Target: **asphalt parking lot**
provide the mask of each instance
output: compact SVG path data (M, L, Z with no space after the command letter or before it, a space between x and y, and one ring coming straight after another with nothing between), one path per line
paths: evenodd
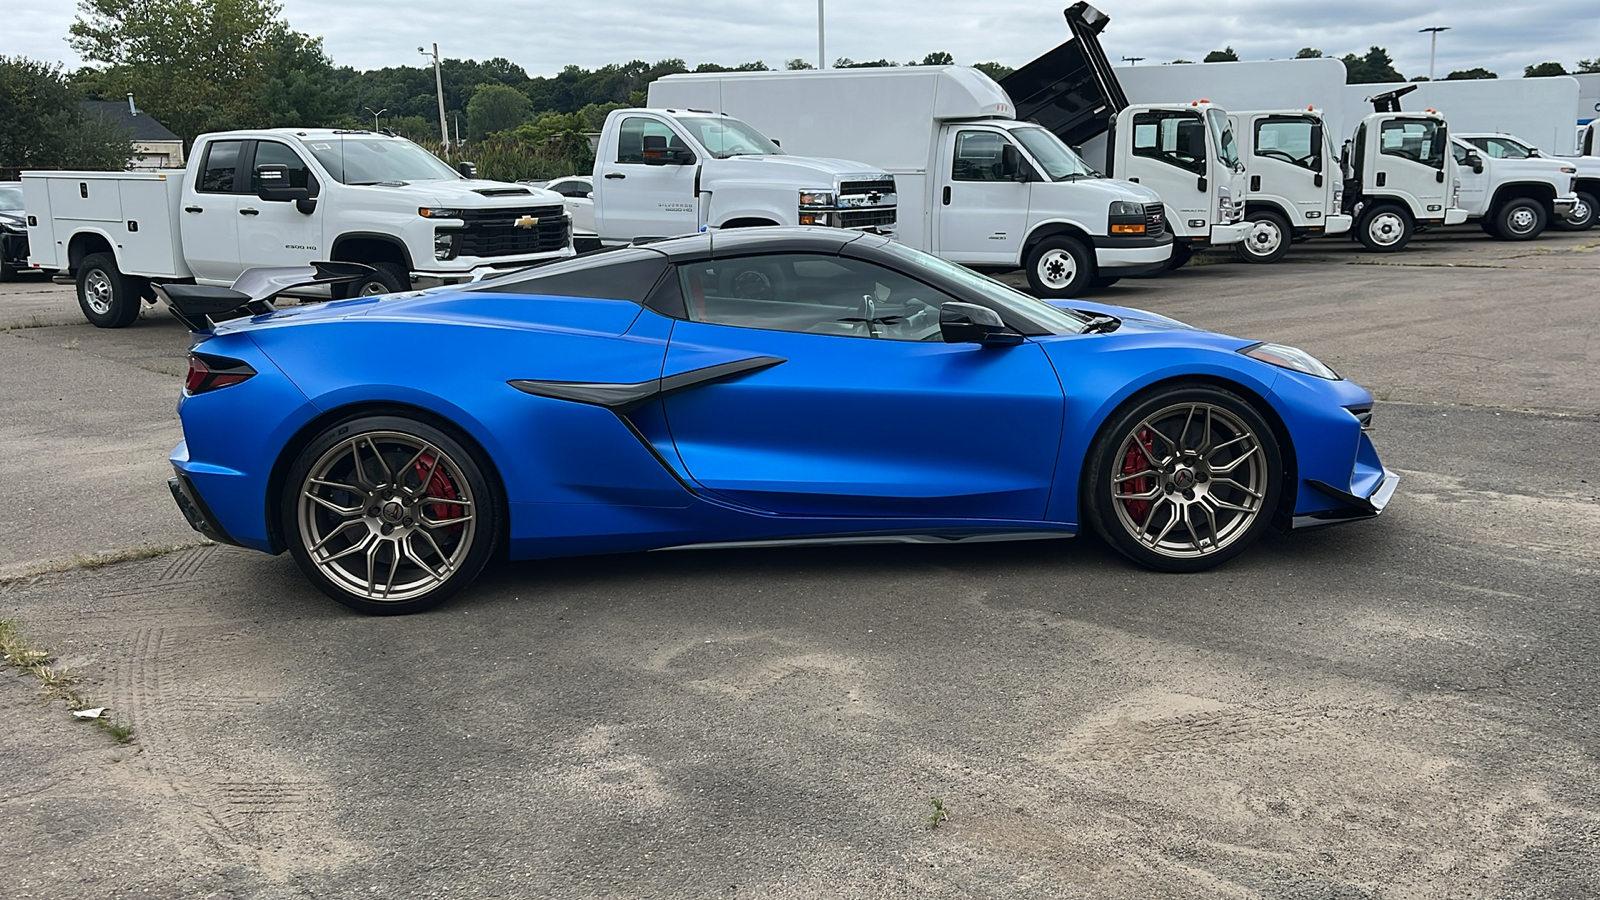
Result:
M1302 346L1375 393L1378 449L1404 480L1379 520L1265 540L1227 567L1191 577L1142 572L1091 539L996 545L670 553L502 565L436 613L393 619L361 618L315 592L289 560L204 544L184 524L165 487L187 336L161 309L121 332L83 324L70 289L35 280L0 285L0 485L0 611L136 732L124 747L42 699L35 680L0 672L0 836L7 897L1030 897L1540 898L1600 896L1600 663L1600 231L1502 244L1471 230L1421 236L1407 253L1379 257L1339 239L1300 248L1275 267L1221 261L1115 287L1097 299L1150 309L1203 327ZM929 827L935 797L949 818Z

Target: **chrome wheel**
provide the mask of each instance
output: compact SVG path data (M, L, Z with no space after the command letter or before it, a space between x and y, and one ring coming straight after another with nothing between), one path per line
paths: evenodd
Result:
M100 268L89 269L85 276L83 288L83 302L95 313L102 316L110 313L114 298L114 286L109 275Z
M1372 216L1367 225L1367 233L1373 244L1383 247L1391 247L1398 243L1405 237L1406 231L1405 223L1399 214L1391 211L1383 211Z
M1262 437L1234 411L1217 404L1196 402L1168 405L1137 421L1125 434L1110 461L1116 467L1108 486L1117 523L1139 547L1170 560L1198 559L1221 552L1247 534L1265 510L1271 468Z
M1246 238L1245 245L1247 252L1256 257L1268 258L1274 255L1282 245L1284 237L1276 222L1269 219L1259 219L1254 224L1254 228Z
M1568 225L1579 229L1588 228L1592 223L1594 211L1581 193L1572 211L1565 217Z
M1531 209L1524 207L1518 207L1506 219L1507 230L1518 236L1529 234L1535 226L1538 220L1536 213Z
M463 567L476 544L479 523L478 500L461 465L435 443L401 431L372 431L340 441L318 457L301 480L296 515L301 546L310 563L333 585L356 598L379 603L396 603L421 597L440 588Z
M1055 291L1063 291L1072 285L1078 274L1078 264L1076 258L1067 250L1059 248L1052 248L1045 251L1036 263L1037 277L1044 286Z

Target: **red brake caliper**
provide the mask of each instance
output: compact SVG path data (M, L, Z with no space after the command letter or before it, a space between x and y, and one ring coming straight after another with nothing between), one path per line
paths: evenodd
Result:
M1121 469L1121 475L1131 475L1150 468L1148 457L1136 446L1130 446L1126 452ZM1131 478L1121 483L1119 493L1126 494L1145 494L1153 487L1153 480L1149 475L1135 478ZM1150 509L1150 501L1141 499L1123 501L1131 518L1139 525L1144 525ZM1143 429L1137 434L1137 439L1152 459L1154 455L1153 437L1148 429Z
M429 496L457 499L456 489L442 471L434 471L433 476L425 486L425 493ZM436 520L447 520L461 516L461 507L453 504L433 503L430 507L431 513ZM424 452L413 466L419 482L428 478L429 470L433 468L434 458ZM458 532L464 523L459 522L445 527L452 533Z

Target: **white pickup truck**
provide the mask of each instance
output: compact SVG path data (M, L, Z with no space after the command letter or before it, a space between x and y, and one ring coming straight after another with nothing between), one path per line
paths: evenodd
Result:
M612 111L603 126L592 176L594 219L600 243L613 247L641 238L671 236L712 229L778 225L812 225L894 232L897 212L894 176L878 168L846 160L790 155L750 125L734 117L702 109L637 108Z
M137 319L141 301L155 301L154 285L169 282L229 285L248 267L301 265L326 260L357 262L374 267L372 276L342 289L348 295L394 292L414 285L467 281L492 271L573 255L571 225L558 194L525 186L478 180L469 162L455 170L410 140L380 133L321 129L270 129L207 134L196 140L187 170L148 172L25 172L22 177L32 266L72 272L84 316L98 327L124 327Z
M1466 210L1470 221L1478 221L1486 233L1503 240L1530 240L1539 236L1551 222L1563 219L1577 207L1577 168L1568 160L1541 158L1536 150L1509 135L1491 134L1451 134L1452 152L1460 169L1461 192L1458 205Z

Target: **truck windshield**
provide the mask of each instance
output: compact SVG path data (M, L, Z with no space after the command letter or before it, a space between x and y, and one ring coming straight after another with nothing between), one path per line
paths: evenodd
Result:
M713 157L720 159L744 155L785 155L779 146L747 124L739 120L725 117L680 117L676 120L692 134Z
M458 180L463 177L421 146L404 139L373 136L335 135L325 139L305 139L306 146L333 178L343 184L360 185L435 180Z
M1231 168L1238 168L1240 164L1235 137L1230 121L1222 111L1217 109L1211 109L1205 114L1215 137L1216 149L1219 159Z
M1047 176L1053 181L1061 181L1077 177L1100 177L1098 173L1068 147L1053 133L1041 127L1025 127L1012 130L1012 134L1044 169Z
M1041 330L1036 333L1059 334L1081 334L1089 323L1089 318L1070 310L1058 307L1023 293L965 267L895 242L891 242L882 246L881 250L906 260L918 268L933 270L960 285L993 307L1012 312L1032 323Z

